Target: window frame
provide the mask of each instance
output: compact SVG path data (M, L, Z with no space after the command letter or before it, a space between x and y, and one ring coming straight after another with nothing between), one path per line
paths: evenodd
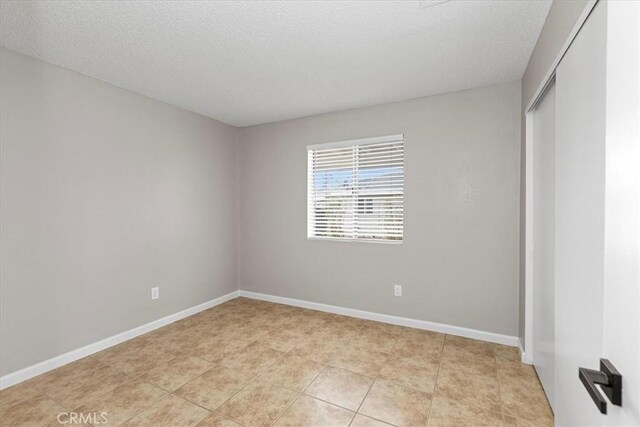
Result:
M307 188L306 201L307 219L306 223L307 231L307 240L312 241L346 242L363 243L369 243L393 245L400 245L404 243L405 236L404 233L405 224L404 209L402 215L402 236L401 240L387 239L355 238L343 237L329 237L315 236L312 231L311 204L310 195L313 190L313 180L310 166L311 158L311 154L313 150L320 150L346 148L356 146L362 146L374 144L398 142L402 142L404 148L404 134L395 134L391 135L357 139L317 144L307 145L306 149L307 155ZM402 182L403 186L402 199L404 206L404 178L405 174L404 149L403 150L403 160L402 164L403 176ZM354 209L358 210L357 205Z

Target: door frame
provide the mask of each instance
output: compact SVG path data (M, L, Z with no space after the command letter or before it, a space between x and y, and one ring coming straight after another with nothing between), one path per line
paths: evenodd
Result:
M535 177L533 171L533 111L544 94L548 86L554 80L557 67L590 14L599 0L589 0L585 7L535 92L531 100L524 111L525 115L525 218L524 222L525 238L525 273L524 277L525 285L525 319L524 346L519 342L522 363L533 364L533 321L535 309L533 301L533 281L534 275L533 264L533 186Z

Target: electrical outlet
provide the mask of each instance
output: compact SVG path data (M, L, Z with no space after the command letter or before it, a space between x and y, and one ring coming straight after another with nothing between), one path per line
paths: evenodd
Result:
M402 295L402 286L400 285L394 285L394 296L399 297L403 296Z
M151 288L151 299L154 300L159 298L159 287L155 287Z

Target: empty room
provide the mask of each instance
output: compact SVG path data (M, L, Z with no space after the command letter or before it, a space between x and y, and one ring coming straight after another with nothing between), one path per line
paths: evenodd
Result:
M640 426L640 0L501 0L331 1L0 0L0 426L399 427L430 426Z

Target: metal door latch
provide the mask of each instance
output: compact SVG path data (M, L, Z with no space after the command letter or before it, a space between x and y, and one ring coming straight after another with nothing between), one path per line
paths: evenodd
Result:
M613 405L622 406L622 376L608 359L600 359L600 371L583 368L579 368L579 377L594 402L602 414L607 414L607 403L595 384L600 385L604 393Z

